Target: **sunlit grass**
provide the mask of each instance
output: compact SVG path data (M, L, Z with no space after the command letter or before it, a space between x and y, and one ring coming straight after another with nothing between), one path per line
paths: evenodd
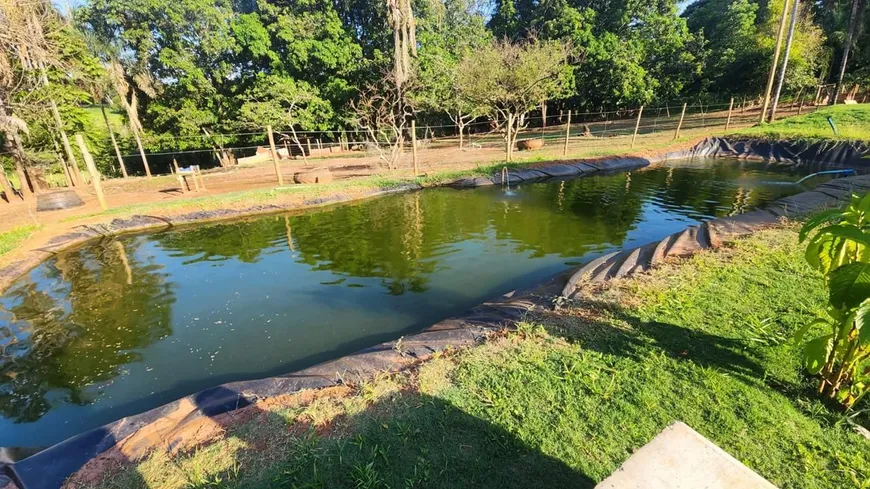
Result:
M813 113L779 120L772 123L736 131L739 135L758 136L768 139L823 139L865 141L870 141L870 104L859 104L857 105L840 105L822 108ZM828 117L832 118L839 134L834 133L827 119Z
M9 252L15 249L36 231L42 227L38 225L24 225L13 228L8 231L0 233L0 256L4 255Z
M852 430L841 415L819 402L799 363L797 350L788 337L826 303L820 277L804 264L793 228L763 231L729 249L705 254L623 282L572 304L564 312L530 315L516 332L497 336L470 350L438 355L413 371L381 376L368 383L299 404L271 405L251 420L231 427L228 434L213 443L176 454L154 453L146 460L106 474L100 488L265 487L593 487L671 422L682 420L782 489L866 487L870 476L870 442Z

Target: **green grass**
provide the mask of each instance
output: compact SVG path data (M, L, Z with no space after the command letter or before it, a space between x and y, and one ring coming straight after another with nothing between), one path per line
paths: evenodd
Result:
M768 139L801 139L816 140L820 139L835 140L870 141L870 104L861 104L857 105L839 105L820 109L810 114L786 118L765 125L734 131L740 135L762 137ZM835 135L827 120L830 115L839 131L839 136Z
M4 255L9 252L15 249L41 227L37 225L25 225L21 226L15 227L8 231L0 233L0 256Z
M870 487L870 442L854 432L842 416L816 400L811 380L804 376L789 336L825 303L821 279L804 264L794 229L766 230L726 250L701 254L679 267L670 266L624 282L572 304L562 312L530 316L517 332L496 336L476 348L437 356L416 370L383 377L351 389L350 395L325 395L312 401L261 409L253 419L233 426L219 440L176 455L159 451L137 465L123 465L100 480L100 488L263 487L494 487L593 487L675 419L685 422L782 489Z

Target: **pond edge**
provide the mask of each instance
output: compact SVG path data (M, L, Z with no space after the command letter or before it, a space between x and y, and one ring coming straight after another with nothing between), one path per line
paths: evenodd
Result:
M458 317L446 319L418 333L370 347L359 352L283 376L224 384L177 400L141 414L130 416L81 434L40 451L0 449L0 473L11 478L21 489L61 487L66 478L91 461L96 462L108 452L122 453L128 460L140 459L156 448L176 443L187 427L207 418L245 407L265 398L367 380L380 372L396 372L448 349L469 347L482 341L488 334L516 324L531 310L552 308L574 293L583 280L601 281L648 269L667 257L684 257L705 248L715 247L779 222L841 204L855 191L870 191L870 174L830 181L812 190L776 201L758 210L730 218L716 219L671 235L664 240L605 255L569 273L560 274L542 283L520 291L513 291L478 306ZM708 137L688 149L664 152L646 157L630 156L601 159L564 161L507 172L510 184L522 182L640 168L673 160L704 156L724 156L788 163L818 163L827 167L870 166L870 146L864 143L830 142L773 141ZM184 225L291 211L423 188L418 184L409 184L394 188L375 190L355 199L340 195L312 199L301 206L262 205L243 210L220 210L196 212L173 217L141 216L113 220L109 225L81 226L78 230L56 237L47 246L26 255L23 259L0 270L0 294L13 282L50 256L106 237ZM442 185L464 188L501 184L501 174L490 177L460 178Z

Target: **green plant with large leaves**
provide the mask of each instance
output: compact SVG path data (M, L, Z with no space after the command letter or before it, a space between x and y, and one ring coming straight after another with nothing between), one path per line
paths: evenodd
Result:
M800 231L800 242L808 240L806 258L809 264L823 274L829 291L829 304L825 313L798 331L796 341L800 342L808 331L821 329L825 333L807 342L804 347L804 361L809 373L821 376L819 392L851 408L870 391L870 194L860 197L854 194L847 208L824 211L810 219Z

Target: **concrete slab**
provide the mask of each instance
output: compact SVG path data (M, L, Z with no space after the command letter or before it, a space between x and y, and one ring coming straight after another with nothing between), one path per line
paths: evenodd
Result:
M630 457L616 472L596 486L596 489L777 489L773 485L682 422L675 422Z

